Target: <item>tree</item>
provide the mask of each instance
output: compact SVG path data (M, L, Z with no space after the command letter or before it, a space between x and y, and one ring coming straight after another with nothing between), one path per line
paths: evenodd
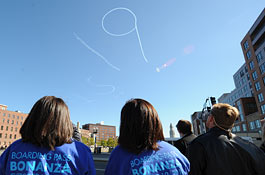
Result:
M115 147L115 143L114 139L110 137L111 138L108 138L107 142L107 146L110 147Z
M101 146L106 147L107 145L107 141L105 140L101 140L101 144L100 142Z

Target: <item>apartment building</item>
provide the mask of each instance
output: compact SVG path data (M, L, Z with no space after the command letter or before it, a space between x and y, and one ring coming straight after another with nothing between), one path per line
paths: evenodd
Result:
M6 147L8 146L13 142L21 137L19 133L19 131L28 114L22 113L19 111L8 111L6 105L1 105L0 103L0 147Z
M241 45L245 60L246 65L247 65L250 77L251 84L253 85L253 90L254 96L257 104L258 110L259 115L260 113L260 120L264 119L265 115L265 102L264 98L265 94L265 43L265 9L263 9L263 10L243 39L241 42Z
M97 141L105 140L108 140L108 138L112 138L115 139L116 137L116 127L114 126L109 125L105 125L102 123L98 123L94 124L88 124L82 125L82 129L88 130L91 134L92 133L98 132L96 133Z

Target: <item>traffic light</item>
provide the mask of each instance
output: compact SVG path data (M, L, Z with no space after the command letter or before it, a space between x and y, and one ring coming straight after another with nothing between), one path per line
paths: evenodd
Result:
M212 105L216 104L216 100L215 97L210 97L211 105Z

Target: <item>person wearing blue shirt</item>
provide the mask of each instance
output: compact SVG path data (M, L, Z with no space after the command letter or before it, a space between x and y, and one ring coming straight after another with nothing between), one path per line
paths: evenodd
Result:
M190 165L187 159L178 149L164 141L162 125L155 109L150 103L142 99L130 99L124 106L121 111L120 130L120 135L118 141L119 145L112 151L105 171L105 175L175 175L187 175L189 171Z
M85 175L94 175L96 174L93 160L91 152L87 146L80 142L72 139L73 131L73 127L70 118L68 107L61 98L57 98L53 96L45 96L36 102L22 126L20 132L22 139L20 139L11 144L0 157L0 175L20 175L24 174L31 175L50 175L62 174Z

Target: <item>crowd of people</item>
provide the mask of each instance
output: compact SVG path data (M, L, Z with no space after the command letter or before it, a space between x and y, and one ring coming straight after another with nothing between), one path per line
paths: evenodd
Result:
M263 143L260 148L230 132L239 114L238 110L230 105L221 103L213 105L209 116L206 123L209 131L203 135L197 136L192 133L192 127L190 122L185 120L180 120L176 126L181 138L173 145L164 141L163 128L156 110L149 102L143 99L131 99L125 103L121 111L120 122L120 133L118 141L118 146L112 151L104 175L189 175L265 175L265 151L264 147L265 133L265 126L263 126ZM34 175L47 174L59 174L92 175L96 174L92 155L90 149L80 141L80 135L71 122L68 107L62 99L52 96L45 96L35 103L20 130L21 138L10 145L0 157L0 175L9 175L30 174Z

